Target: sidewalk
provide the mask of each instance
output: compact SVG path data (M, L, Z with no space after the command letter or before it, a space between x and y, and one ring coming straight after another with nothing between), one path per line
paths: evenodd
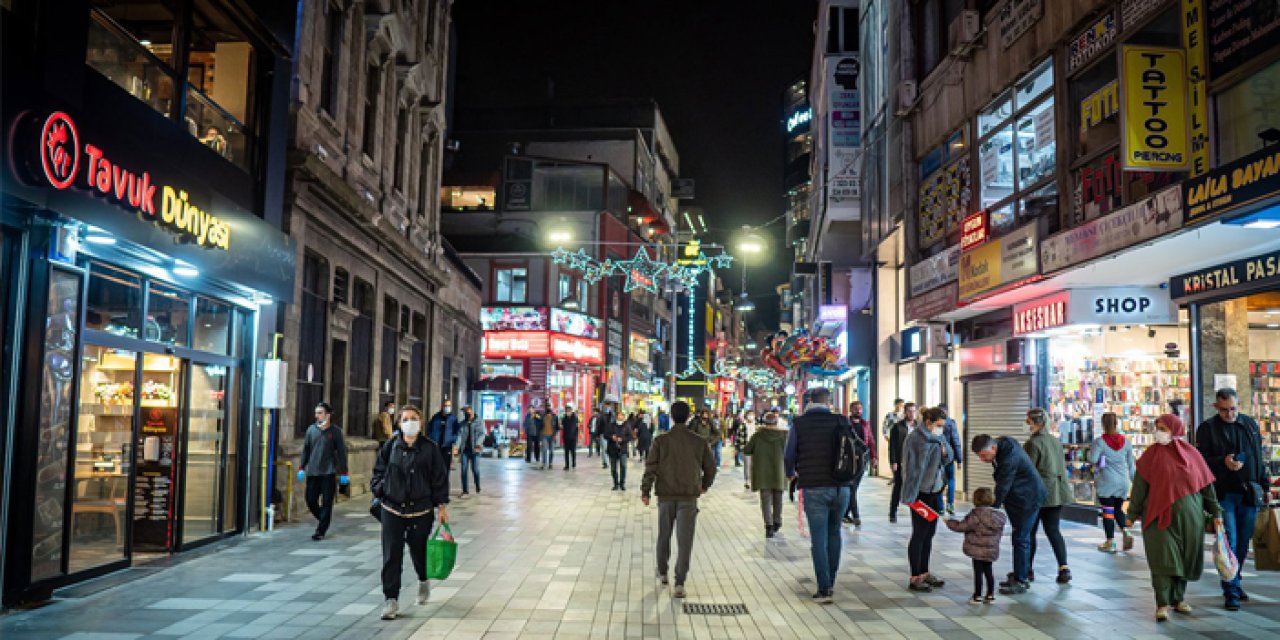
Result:
M999 597L993 605L970 606L971 565L960 551L961 537L941 527L934 544L933 569L949 582L938 592L918 595L906 590L905 546L911 528L904 508L896 525L887 524L887 486L882 478L866 478L860 491L864 528L846 530L845 556L833 606L810 603L814 586L807 542L796 531L795 504L786 503L781 539L766 543L755 493L744 492L741 472L727 467L701 505L687 603L746 604L749 614L734 616L685 615L653 578L656 508L641 506L638 490L642 466L633 458L625 494L610 491L609 473L599 467L599 459L580 456L577 470L538 470L520 460L480 460L484 494L451 503L450 514L461 545L457 569L449 580L434 585L428 606L412 605L413 574L406 564L401 620L381 622L379 526L368 516L363 498L344 503L336 514L331 537L313 543L310 522L247 538L217 552L95 594L0 618L0 639L130 640L137 638L591 638L983 638L1259 638L1280 634L1280 574L1244 575L1252 601L1237 613L1224 612L1212 569L1188 591L1195 612L1157 625L1141 542L1135 552L1111 556L1094 551L1101 530L1064 523L1075 581L1065 587L1043 579L1025 596ZM1052 577L1054 559L1042 539L1037 575ZM996 575L1009 571L1007 539Z

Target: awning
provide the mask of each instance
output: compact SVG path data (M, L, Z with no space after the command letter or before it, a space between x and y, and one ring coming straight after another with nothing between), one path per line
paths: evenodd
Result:
M501 375L488 378L482 379L474 385L473 390L480 391L499 391L503 392L518 391L527 391L531 386L530 381L521 377L509 375Z

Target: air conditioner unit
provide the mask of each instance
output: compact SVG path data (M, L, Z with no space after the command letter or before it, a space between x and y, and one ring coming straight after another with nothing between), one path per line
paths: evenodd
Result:
M916 108L916 103L918 96L917 82L913 81L903 81L898 84L897 93L898 100L895 115L899 117L904 117L911 114Z
M981 23L979 11L963 10L952 22L949 26L948 42L951 48L951 54L958 57L966 57L970 55L973 49L978 46L977 42L981 31Z

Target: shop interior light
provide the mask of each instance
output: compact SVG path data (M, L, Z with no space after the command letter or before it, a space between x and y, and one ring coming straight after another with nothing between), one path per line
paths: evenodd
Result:
M1280 228L1280 205L1273 205L1257 211L1241 216L1236 217L1232 219L1224 220L1223 224L1240 226L1251 229L1271 229Z
M1268 323L1266 326L1269 328L1280 328L1280 323Z
M117 243L117 239L102 229L95 226L88 226L85 230L83 236L83 240L91 244L106 246L114 245Z
M190 264L180 260L177 260L172 270L173 274L182 277L197 277L200 271Z

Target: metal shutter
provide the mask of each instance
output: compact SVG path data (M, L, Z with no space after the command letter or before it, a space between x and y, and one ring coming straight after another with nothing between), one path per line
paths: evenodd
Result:
M1025 424L1026 413L1031 407L1031 376L1019 376L1015 377L973 381L965 383L965 422L962 435L965 453L964 475L966 495L971 495L973 490L984 486L994 489L993 466L980 460L971 450L970 444L972 437L984 433L994 437L1009 436L1021 441L1026 437Z

